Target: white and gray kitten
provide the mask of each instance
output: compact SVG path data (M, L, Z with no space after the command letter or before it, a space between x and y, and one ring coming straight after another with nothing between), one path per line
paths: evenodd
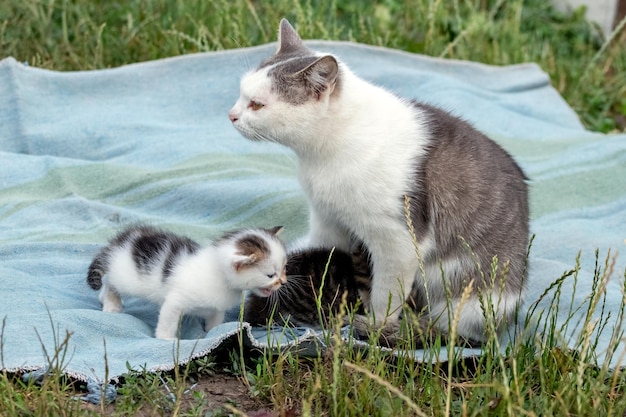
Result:
M134 296L143 298L161 305L155 334L157 338L171 339L176 337L179 323L183 315L188 314L203 317L205 331L223 322L225 311L240 303L243 291L249 290L261 297L267 297L286 282L285 266L286 254L284 246L278 237L282 227L267 229L246 229L229 232L204 248L191 239L148 226L136 226L127 229L119 234L95 256L88 270L87 281L91 288L100 291L99 298L105 312L120 312L122 308L121 296Z
M298 157L300 182L308 198L310 219L304 247L333 247L347 251L356 240L362 242L370 253L372 279L369 310L377 326L385 323L394 331L402 306L410 293L418 311L423 311L442 333L448 332L451 315L460 308L457 334L466 339L480 342L486 339L485 315L493 316L499 331L512 321L523 295L526 279L525 271L529 232L528 194L525 175L510 155L493 141L466 122L436 107L402 98L360 78L335 56L308 49L290 24L284 19L280 23L278 51L241 79L240 96L228 115L236 129L249 139L277 142L291 148ZM461 304L462 294L472 281L470 297ZM494 261L497 268L497 274L491 274Z

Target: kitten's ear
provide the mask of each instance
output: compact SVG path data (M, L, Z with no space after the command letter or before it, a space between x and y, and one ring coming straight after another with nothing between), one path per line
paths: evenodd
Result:
M237 253L234 258L232 263L233 269L237 272L244 268L254 265L258 260L257 254L253 253L246 255L245 254Z
M329 93L331 94L336 84L339 70L337 60L331 55L327 55L322 57L321 57L304 69L299 71L296 75L302 75L317 94L318 99L322 93L328 89L330 89Z
M299 49L305 48L299 35L287 20L288 19L283 18L280 23L279 27L278 42L278 48L275 54L287 53L295 51Z
M268 230L271 234L275 236L279 236L283 230L284 229L283 226L276 226Z

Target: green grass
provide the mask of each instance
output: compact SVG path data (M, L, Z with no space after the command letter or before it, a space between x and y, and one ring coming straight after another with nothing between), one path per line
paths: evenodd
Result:
M609 312L604 307L607 281L617 279L626 286L626 273L619 277L613 267L614 257L609 254L603 259L598 253L591 294L581 303L570 308L584 313L582 320L556 325L557 305L564 284L576 286L579 279L580 265L578 258L572 270L564 272L529 310L539 321L526 320L518 337L503 346L493 332L480 357L462 358L460 346L451 351L438 361L417 362L411 354L411 343L401 344L396 354L380 349L356 349L353 340L343 340L340 335L341 321L330 320L337 324L325 331L324 348L317 356L303 356L297 352L255 351L236 346L219 351L221 358L205 357L180 366L169 372L150 373L144 370L129 370L119 384L117 400L111 405L85 406L74 398L81 393L81 384L68 379L62 373L69 334L58 342L58 350L49 354L50 371L40 383L24 382L16 375L3 372L0 376L0 413L3 417L24 416L86 416L90 415L139 416L208 416L247 415L246 411L264 410L259 416L457 416L623 416L626 411L626 372L612 370L607 363L613 357L619 366L625 364L623 349L625 302L620 310ZM207 400L207 392L193 388L194 383L213 378L219 372L237 375L248 388L249 396L255 398L254 407L241 408L237 399L218 407ZM609 352L599 354L594 348L600 332L611 337ZM563 339L576 328L579 334L570 343L576 350L566 348ZM425 352L432 357L438 357L439 345L435 343ZM536 307L541 299L548 301L551 307L541 313ZM611 314L614 326L605 325Z
M605 132L625 130L626 124L626 34L623 27L608 40L604 40L597 28L585 21L582 8L568 15L557 12L544 0L433 0L341 1L287 0L265 1L241 0L131 0L127 1L85 0L5 0L0 3L0 57L11 56L36 66L60 70L84 70L116 66L188 53L242 47L274 41L280 17L288 17L304 38L347 40L438 56L502 65L536 61L551 77L553 84L575 110L589 129Z
M557 14L544 0L510 1L483 0L342 1L167 0L119 2L100 0L3 0L0 4L0 57L11 56L36 66L59 70L89 70L189 53L248 46L274 41L279 18L288 17L305 38L349 40L433 55L500 65L534 61L550 74L553 83L590 129L606 132L624 129L626 114L626 37L623 27L607 41L584 19L580 10L570 15ZM626 374L601 365L593 350L599 330L612 334L618 356L623 329L623 311L616 312L617 328L602 327L608 313L603 310L604 284L608 276L625 282L626 276L612 270L609 258L596 269L596 290L580 308L585 312L605 312L599 322L587 315L583 323L568 323L568 329L555 326L556 307L541 314L547 329L538 332L528 323L529 339L518 339L504 348L494 336L481 357L466 361L452 354L448 362L418 363L408 354L393 355L379 349L361 350L340 339L337 328L328 329L326 340L330 347L317 356L307 358L295 352L277 354L233 348L221 359L203 358L169 372L150 373L131 369L119 387L119 398L110 406L88 407L73 398L84 388L63 375L65 340L58 340L58 352L48 352L52 372L39 383L23 382L18 374L0 373L0 416L168 415L205 416L243 415L237 404L215 408L202 391L188 391L195 381L213 377L216 372L239 376L261 408L270 408L282 415L414 416L425 415L509 416L590 415L623 416L626 409ZM578 279L578 265L556 280L545 298L557 297L564 282ZM562 338L575 326L583 332L571 346L579 346L575 352L562 347Z
M615 278L611 258L607 257L604 263L599 262L594 277L594 290L581 306L572 306L586 313L583 322L556 327L556 306L542 313L542 320L547 326L537 328L528 321L523 330L532 337L520 337L504 348L494 336L485 346L485 354L478 358L462 359L453 352L447 362L417 363L408 353L412 347L408 344L396 355L374 349L366 352L355 350L351 343L340 340L338 329L331 329L326 344L332 347L317 358L299 358L295 355L266 356L260 370L251 378L254 386L271 387L266 395L277 407L298 400L304 415L343 415L360 416L463 415L516 416L520 415L553 416L583 415L622 416L626 409L625 385L626 375L620 371L614 372L605 364L598 367L593 347L608 313L603 310L604 289L609 277ZM578 280L578 261L577 266L563 274L543 296L547 300L557 299L564 283ZM623 341L623 311L615 311L616 328L604 328L612 337L612 346L616 348ZM576 352L563 347L562 337L575 327L582 331L572 345L580 347ZM592 318L591 313L601 311L602 315ZM436 345L430 352L434 355L438 350Z

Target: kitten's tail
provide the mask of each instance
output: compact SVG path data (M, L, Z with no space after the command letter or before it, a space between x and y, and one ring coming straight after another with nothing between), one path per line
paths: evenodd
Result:
M107 264L107 255L106 251L100 251L93 260L88 269L87 278L87 282L90 287L95 290L99 290L102 286L102 277L106 274Z

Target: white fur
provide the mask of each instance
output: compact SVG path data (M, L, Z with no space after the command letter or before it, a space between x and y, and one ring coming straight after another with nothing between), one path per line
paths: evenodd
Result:
M290 24L284 18L280 24L276 67L269 66L270 60L262 68L248 73L242 78L239 98L228 114L236 129L249 139L277 142L292 149L299 158L299 180L308 198L310 213L308 236L298 242L298 247L334 247L349 251L355 238L366 246L370 254L373 275L369 309L379 325L386 319L396 320L406 296L416 280L421 296L425 295L431 309L441 315L447 302L446 281L454 290L452 305L460 303L459 287L469 271L474 271L477 266L472 258L456 254L447 259L439 259L435 254L437 241L433 225L415 241L411 238L402 199L408 194L415 195L420 179L416 175L425 157L427 147L432 139L425 123L427 115L418 107L377 86L360 79L334 57L308 50ZM473 292L461 318L460 336L481 340L483 317L478 310L478 293ZM493 308L501 319L508 320L517 303L507 296L497 300ZM284 81L296 87L287 93L280 88L272 91L272 82ZM300 65L282 65L293 59L300 59ZM303 57L310 58L312 53L320 59L302 61ZM523 214L526 209L524 204L518 207ZM437 253L446 253L446 247Z
M417 275L419 264L403 212L402 196L411 191L415 171L428 142L428 136L413 106L387 91L364 81L341 65L341 91L339 100L330 88L322 94L319 100L311 100L295 107L271 95L267 69L247 74L241 82L241 96L229 114L234 125L245 137L275 141L293 149L299 158L299 179L309 199L310 211L310 231L307 238L308 246L322 246L349 249L352 235L362 240L370 251L373 268L371 308L379 323L389 314L396 318L404 299ZM433 248L432 240L427 239L418 246L424 257ZM251 99L262 102L265 106L257 111L247 107Z
M450 304L444 301L438 302L431 306L430 313L439 328L449 333L455 317L458 314L458 320L455 330L456 334L475 341L479 341L484 340L485 336L484 328L486 323L492 323L496 332L501 330L502 326L507 324L506 320L514 314L519 305L521 298L521 294L503 294L496 290L492 290L482 294L483 302L477 297L470 297L462 306L459 299L453 300Z
M134 296L144 298L161 305L155 336L165 340L175 338L181 317L186 314L204 317L206 331L223 321L225 311L237 305L242 299L243 291L250 290L264 297L262 289L275 290L286 282L285 269L286 257L284 246L274 239L264 239L270 248L269 256L251 266L238 269L234 267L235 262L243 260L244 256L238 253L232 239L215 246L206 247L191 255L187 255L180 259L169 276L164 281L161 272L162 259L154 260L157 264L148 275L137 270L128 245L117 248L109 255L108 270L99 297L103 305L103 311L118 312L122 310L121 296ZM267 277L276 274L273 279Z

